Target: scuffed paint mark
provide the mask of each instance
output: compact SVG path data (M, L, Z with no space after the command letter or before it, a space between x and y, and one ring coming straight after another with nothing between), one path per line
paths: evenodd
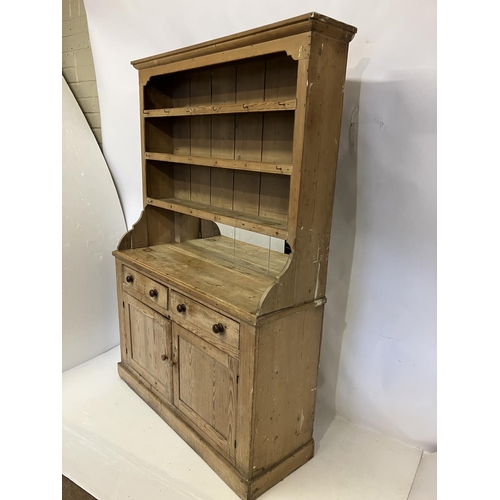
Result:
M313 262L313 263L317 263L319 260L319 254L320 250L318 246L316 257L314 261Z
M302 409L301 413L299 427L299 432L300 432L303 425L303 423L305 418L304 417L304 413Z
M317 298L319 289L319 281L321 266L321 262L319 262L318 265L317 276L316 281L316 285L314 297Z

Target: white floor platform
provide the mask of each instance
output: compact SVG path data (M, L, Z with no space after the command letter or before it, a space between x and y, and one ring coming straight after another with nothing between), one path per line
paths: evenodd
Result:
M114 348L103 355L63 373L63 428L62 473L100 500L234 500L238 498L185 442L118 377L116 364L119 360L119 348ZM421 457L421 451L350 423L338 417L334 419L319 407L315 427L316 454L312 460L260 497L264 500L302 500L306 499L345 500L408 500ZM412 500L428 500L423 489L424 496L411 496Z
M414 480L409 498L409 500L437 500L437 452L435 453L423 455Z

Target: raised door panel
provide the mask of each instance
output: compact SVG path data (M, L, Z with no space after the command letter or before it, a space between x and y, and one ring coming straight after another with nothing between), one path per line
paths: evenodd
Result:
M153 386L169 401L172 401L172 367L171 344L171 322L141 302L124 293L125 319L125 325L127 341L127 361L131 367Z
M196 427L199 431L219 448L234 463L235 449L235 436L237 389L238 361L229 355L216 348L177 324L173 323L173 354L176 365L173 373L174 389L174 404Z

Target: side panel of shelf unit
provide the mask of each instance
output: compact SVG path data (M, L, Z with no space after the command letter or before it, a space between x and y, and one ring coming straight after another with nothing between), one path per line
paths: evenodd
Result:
M346 71L348 48L347 43L316 33L312 33L311 59L299 61L297 87L297 104L295 128L294 163L301 165L300 171L295 172L291 179L288 219L288 241L292 249L293 259L277 286L271 288L258 309L261 314L310 302L325 297L331 226L343 102L343 92Z

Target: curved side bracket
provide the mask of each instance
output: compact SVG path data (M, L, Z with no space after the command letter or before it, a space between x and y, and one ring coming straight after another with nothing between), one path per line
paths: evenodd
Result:
M140 218L122 238L118 246L118 250L124 250L136 248L141 248L149 246L172 242L175 238L175 213L171 211L166 210L156 207L147 205L141 213Z
M294 254L290 254L287 262L283 269L278 276L276 282L269 286L261 298L256 313L258 316L289 307L293 306L294 293L295 271L295 263Z
M309 58L310 54L310 34L309 37L309 44L303 44L290 46L285 49L287 55L296 61Z
M133 235L143 233L146 224L145 209L141 213L139 218L129 231L122 237L118 245L117 250L125 250L135 248L137 248L136 239Z

